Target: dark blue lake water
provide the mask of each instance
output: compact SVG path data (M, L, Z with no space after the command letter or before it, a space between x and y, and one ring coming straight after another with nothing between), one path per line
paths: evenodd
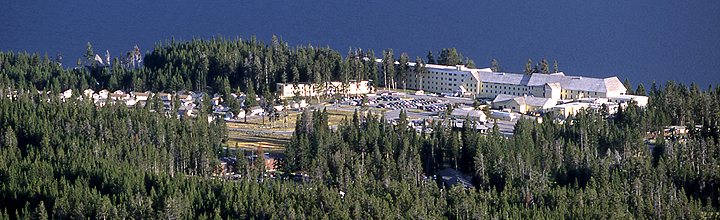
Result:
M413 61L415 56L424 57L431 49L435 53L445 47L458 49L462 54L474 60L478 67L489 66L491 59L497 59L506 72L521 72L528 58L538 63L542 58L558 62L560 70L569 75L580 75L598 77L617 76L622 80L629 78L634 86L641 82L647 87L653 78L659 83L671 80L687 83L696 82L703 88L720 83L720 5L715 1L573 1L531 2L518 1L472 2L455 0L431 2L407 1L348 2L342 1L228 1L200 2L183 0L170 3L159 3L152 1L31 1L7 1L0 9L0 51L56 54L60 52L67 67L73 65L85 52L87 41L92 44L95 52L104 54L107 49L114 58L138 45L143 52L152 50L154 43L170 39L208 38L217 35L233 38L237 36L245 38L256 35L258 39L268 42L272 35L278 36L291 46L300 45L329 46L345 55L350 47L376 51L379 57L383 49L393 48L398 57L401 52L407 52Z

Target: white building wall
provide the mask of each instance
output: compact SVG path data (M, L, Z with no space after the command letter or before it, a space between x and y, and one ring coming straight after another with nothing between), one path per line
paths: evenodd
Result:
M605 92L598 91L580 90L573 90L565 88L561 88L560 84L556 83L552 86L531 86L520 84L508 84L478 81L475 79L481 79L476 74L488 74L489 72L484 69L470 69L460 65L454 67L429 64L427 66L428 72L425 76L419 76L411 72L406 83L407 89L422 90L427 92L442 93L453 93L457 91L460 86L464 86L467 92L479 98L492 98L500 94L517 95L531 95L537 97L543 97L557 99L572 99L574 100L587 97L596 97L605 98L611 96L617 96L625 94L624 87L620 88L615 85L620 81L613 77L604 79L607 87L609 91ZM411 69L414 69L415 63L410 62ZM577 77L579 80L583 77Z
M418 76L412 72L406 82L408 89L423 90L427 92L442 93L454 93L460 86L469 85L465 87L469 89L471 85L477 88L477 83L467 81L463 81L469 77L473 78L470 72L461 70L460 71L456 71L441 69L436 69L428 66L428 73L424 76ZM422 77L422 86L420 81Z
M480 88L480 97L494 97L499 94L518 95L516 96L529 95L534 95L532 88L522 85L501 84L493 83L489 83L483 82Z
M281 98L286 98L295 96L295 93L298 92L300 96L309 97L317 95L317 92L322 92L327 94L324 95L332 95L338 92L346 92L351 95L366 94L371 92L368 81L362 81L358 82L351 82L348 86L346 91L343 91L343 87L341 82L331 82L326 85L329 88L324 91L319 91L317 87L314 85L306 83L298 83L296 88L295 84L291 83L284 84L282 83L277 83L277 91L279 91L281 95Z

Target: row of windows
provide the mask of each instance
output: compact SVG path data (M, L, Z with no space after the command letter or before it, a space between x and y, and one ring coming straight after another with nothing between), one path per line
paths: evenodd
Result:
M428 84L442 85L451 86L449 85L453 86L457 86L457 84L453 83L454 84L449 83L435 82L428 82L430 83L425 83ZM416 83L418 83L417 79L415 82ZM424 85L423 87L425 87Z
M428 84L442 85L451 86L449 85L456 86L458 85L456 84L445 83L439 82L441 83L436 82L432 82Z
M434 80L435 79L437 80L441 80L445 81L443 80L452 81L458 81L458 79L456 78L452 79L454 78L446 78L438 77L434 77ZM433 77L429 77L431 80L432 78L433 80ZM424 75L422 78L426 78Z
M423 86L423 89L430 89L441 90L454 91L452 90L454 89L450 88L445 89L441 87L437 87Z
M447 73L441 72L429 71L429 73L434 74L445 75L452 76L456 76L459 74L455 73ZM465 76L465 74L461 74L461 76Z
M526 92L530 89L520 87L520 88L512 86L492 85L488 85L484 84L480 87L485 88L517 91L521 91ZM446 81L444 80L455 82L459 80L451 78L435 77L428 77L424 76L421 78L433 78L440 81ZM431 71L430 73L444 75L453 76L457 76L458 74L438 72ZM581 91L576 91L563 89L562 92L567 93L574 94L581 93ZM436 82L429 82L429 84L442 85L451 85L450 83ZM502 94L523 94L519 92L507 92L493 91ZM474 88L477 84L465 84ZM593 95L597 95L597 92L593 92L592 91ZM491 90L481 90L484 92L487 92ZM415 82L417 83L419 82L416 78ZM452 84L452 86L457 86L457 84ZM466 74L461 74L462 77ZM566 95L565 97L570 97ZM590 92L587 93L590 94Z
M484 93L492 93L503 94L516 95L521 96L519 95L524 95L524 93L518 92L509 92L503 91L487 90L480 90Z
M528 89L526 88L520 88L508 86L489 85L487 86L483 85L482 87L487 88L487 87L497 89L513 90L518 91L528 91Z
M577 94L585 92L586 91L581 91L567 90L563 89L562 91L565 93L568 93L573 94L577 93ZM593 95L598 95L597 92L592 92ZM588 96L591 92L587 92Z

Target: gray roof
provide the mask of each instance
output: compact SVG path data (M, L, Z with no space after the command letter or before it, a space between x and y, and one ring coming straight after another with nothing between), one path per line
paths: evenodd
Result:
M562 89L580 91L603 92L622 90L625 88L617 77L604 78L606 79L577 76L552 75L544 74L533 74L527 85L530 86L542 86L548 83L558 83Z
M551 84L558 83L562 89L581 91L600 92L616 91L620 90L624 91L625 89L621 81L617 77L599 78L576 76L567 76L559 74L536 74L530 75L511 73L499 73L479 71L478 74L478 78L481 82L514 85L521 85L533 87L541 87L547 84Z
M543 106L550 101L554 101L549 98L538 97L532 96L520 96L504 94L498 94L494 100L492 101L495 103L499 103L508 102L512 100L516 102L520 105L542 106Z
M478 74L479 81L486 83L506 84L513 85L526 85L530 79L531 75L518 74L510 73L499 73L479 71Z
M610 77L604 79L606 87L611 91L623 91L624 94L627 90L621 81L616 77Z
M562 89L581 91L596 92L621 91L623 94L626 90L622 83L617 77L599 78L576 76L567 76L563 73L543 74L535 74L529 75L514 73L504 73L490 72L489 68L479 69L468 68L461 65L455 66L445 66L441 65L427 64L426 68L441 71L467 72L471 72L473 76L477 76L479 82L523 86L536 87L541 87L547 84L551 84L558 83ZM414 66L415 62L409 62L409 66Z
M559 83L547 83L548 86L552 89L561 89L561 87Z
M499 103L508 102L513 99L519 96L514 95L502 94L498 94L492 102L495 103Z
M438 174L441 178L442 181L452 187L453 187L458 184L460 184L465 187L470 188L474 188L474 186L466 179L464 177L461 172L451 168L448 168L439 172L438 173Z
M530 96L526 96L528 97L523 97L526 105L535 106L543 106L551 100L550 98L546 98Z
M518 103L518 105L522 106L526 105L526 101L525 97L521 96L519 96L512 99L517 103Z
M455 108L451 114L453 116L464 117L466 116L471 117L475 117L480 118L484 116L484 114L482 111L478 110L467 110L460 108Z

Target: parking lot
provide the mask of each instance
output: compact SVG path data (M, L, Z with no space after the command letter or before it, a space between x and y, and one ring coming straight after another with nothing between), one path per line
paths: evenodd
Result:
M383 93L385 94L370 95L363 102L363 96L356 96L346 97L331 103L335 106L334 108L342 110L353 111L360 106L366 106L370 109L376 109L380 110L385 118L391 122L399 117L401 110L405 111L408 118L412 122L416 121L419 123L411 123L417 131L421 130L420 121L442 119L445 110L451 105L459 108L464 107L472 106L475 100L470 98L450 97L441 97L429 95L419 95L400 93ZM497 120L497 124L500 131L506 135L512 135L513 129L517 119L511 120ZM488 121L483 123L488 129L492 129L495 120L488 117Z
M413 98L404 100L399 100L401 99L397 97L388 96L382 97L371 99L371 103L375 102L378 103L373 106L379 108L383 108L391 110L406 109L416 109L434 112L439 111L445 110L450 104L449 102L445 103L441 100L437 99Z

